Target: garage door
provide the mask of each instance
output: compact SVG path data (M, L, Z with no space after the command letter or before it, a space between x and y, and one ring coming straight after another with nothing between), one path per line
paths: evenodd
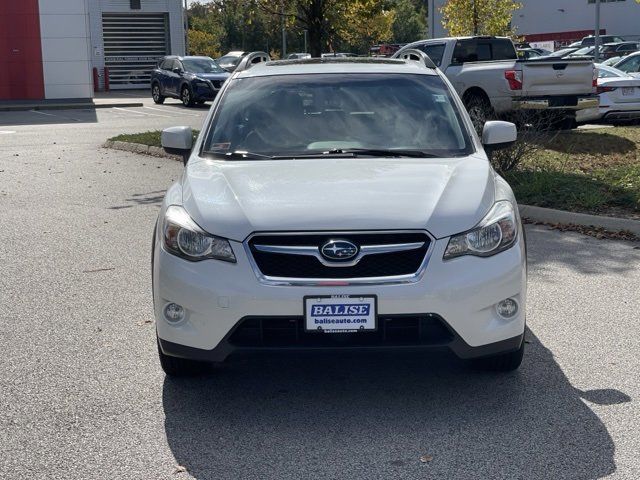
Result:
M109 81L112 89L140 88L147 88L150 81L150 73L160 57L168 54L169 42L168 14L124 14L102 13L105 66L109 68Z

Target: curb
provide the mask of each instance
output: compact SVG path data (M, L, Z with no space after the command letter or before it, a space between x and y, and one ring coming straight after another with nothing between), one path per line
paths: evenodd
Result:
M109 103L98 103L88 102L86 103L34 104L6 105L0 105L0 111L19 111L42 110L56 110L79 109L95 109L121 107L121 108L134 107L141 107L145 105L141 102L131 102Z
M611 232L631 232L636 236L640 237L640 221L636 220L586 214L527 205L520 204L518 205L521 217L534 221L555 224L570 224L591 227L598 227ZM159 157L163 157L182 162L183 160L181 156L168 154L162 148L127 142L109 140L103 144L103 148L108 148Z
M589 227L599 227L609 231L616 232L624 231L632 233L637 236L640 236L640 221L636 220L578 213L527 205L519 205L520 216L531 220L546 223L571 224Z
M103 148L107 148L134 153L166 158L178 161L182 163L183 161L182 156L169 154L159 147L145 145L141 144L119 141L108 140L103 144Z

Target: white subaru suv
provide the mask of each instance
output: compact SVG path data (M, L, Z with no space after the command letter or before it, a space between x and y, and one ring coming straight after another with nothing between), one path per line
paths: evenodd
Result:
M156 225L153 250L153 294L160 362L167 375L195 373L208 363L221 362L231 354L259 351L325 349L449 349L461 358L491 369L512 370L521 364L524 346L526 287L526 259L524 234L512 189L491 167L487 155L516 141L515 125L504 122L487 122L480 141L461 102L448 80L427 62L397 59L333 59L270 61L233 75L223 86L195 143L188 126L163 130L162 141L166 150L186 154L183 177L168 189Z

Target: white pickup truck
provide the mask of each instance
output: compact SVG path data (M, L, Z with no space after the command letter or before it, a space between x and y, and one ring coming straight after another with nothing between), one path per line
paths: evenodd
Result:
M516 112L535 110L556 119L563 119L563 125L574 124L575 112L582 109L598 107L598 99L596 92L596 74L592 59L581 58L544 60L545 59L518 60L515 47L510 39L505 37L484 37L453 37L418 41L404 47L393 56L401 57L409 50L419 50L425 53L446 76L462 98L476 127L481 129L485 121L492 116L517 118Z

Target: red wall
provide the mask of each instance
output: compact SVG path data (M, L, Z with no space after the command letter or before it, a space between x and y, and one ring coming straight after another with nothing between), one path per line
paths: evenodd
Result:
M0 0L0 100L7 99L44 99L44 85L39 16L38 0Z

